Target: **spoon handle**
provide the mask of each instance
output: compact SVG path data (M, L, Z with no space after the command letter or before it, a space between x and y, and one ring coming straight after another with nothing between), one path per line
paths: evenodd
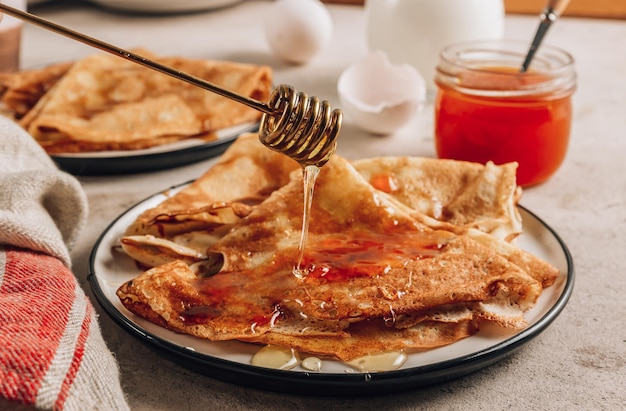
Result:
M520 72L525 72L528 68L547 31L565 9L567 6L570 0L548 0L547 4L540 16L540 22L530 47L523 63L520 69Z
M567 6L569 4L570 0L548 0L547 4L546 9L552 10L557 16L560 16L563 12Z

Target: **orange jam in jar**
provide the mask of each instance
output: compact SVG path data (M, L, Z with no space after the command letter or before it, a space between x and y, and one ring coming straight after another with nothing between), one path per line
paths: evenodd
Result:
M545 181L555 173L565 158L569 140L572 117L571 97L576 87L576 76L573 59L569 54L557 48L544 45L539 48L528 71L523 73L519 71L528 47L528 43L509 41L484 41L452 45L441 52L435 80L438 90L435 102L435 144L438 157L484 163L491 161L498 164L509 162L518 162L517 181L520 186L531 186Z

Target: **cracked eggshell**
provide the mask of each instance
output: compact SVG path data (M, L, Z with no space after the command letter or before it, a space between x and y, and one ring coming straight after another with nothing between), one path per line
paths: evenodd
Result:
M392 64L385 53L381 51L374 51L348 67L339 77L337 87L342 108L357 126L373 134L390 134L411 120L422 108L426 100L426 86L422 75L413 67L407 64Z
M297 64L303 64L320 52L331 40L333 28L331 17L325 5L318 0L276 0L272 5L265 21L265 33L266 39L275 55L287 62Z

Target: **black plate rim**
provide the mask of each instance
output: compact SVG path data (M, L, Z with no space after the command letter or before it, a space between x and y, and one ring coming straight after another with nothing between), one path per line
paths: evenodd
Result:
M562 250L567 264L566 278L563 290L555 303L542 317L529 327L501 342L482 350L459 357L426 365L393 371L373 373L348 373L296 372L264 368L205 355L181 347L140 328L121 313L112 305L101 288L95 272L95 261L100 244L116 222L140 204L160 194L155 193L129 208L110 223L98 238L92 249L89 260L89 273L87 278L97 301L107 313L118 325L147 346L166 358L200 374L247 387L288 394L343 397L343 396L384 394L420 388L461 377L489 366L510 355L543 332L560 314L567 304L573 291L575 279L574 262L568 247L559 235L542 219L522 205L517 206L530 215L553 236ZM191 181L170 187L174 189Z

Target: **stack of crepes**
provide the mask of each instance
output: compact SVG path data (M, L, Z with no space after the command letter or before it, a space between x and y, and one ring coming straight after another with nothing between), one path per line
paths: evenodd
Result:
M242 104L127 60L112 55L94 54L74 63L62 63L40 69L0 75L0 92L3 110L11 115L50 153L63 153L142 149L192 138L207 140L215 139L217 131L233 126L260 120L261 113ZM136 50L136 54L217 85L240 95L263 101L269 99L272 83L271 67L222 61L174 57L158 57L145 50Z
M488 322L516 330L526 326L524 312L533 307L544 288L553 284L559 273L555 267L514 245L512 240L521 232L521 221L515 205L521 192L515 183L516 164L497 166L426 158L390 157L349 161L336 155L321 169L314 191L308 240L302 265L309 274L300 279L291 272L297 261L303 213L303 171L295 162L262 146L255 134L240 136L220 160L201 177L154 208L144 211L129 228L121 243L126 253L150 269L120 286L117 293L124 306L136 314L169 329L211 340L236 340L289 347L304 353L347 361L385 351L427 349L449 344L476 333L481 324Z

